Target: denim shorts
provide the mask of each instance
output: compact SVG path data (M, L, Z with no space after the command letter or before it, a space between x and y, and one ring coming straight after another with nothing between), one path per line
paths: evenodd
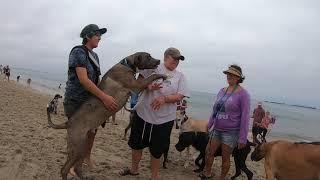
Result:
M212 130L214 131L210 132L210 138L219 140L222 143L232 148L232 149L236 147L238 143L239 137L239 130L232 130L226 131L216 130Z

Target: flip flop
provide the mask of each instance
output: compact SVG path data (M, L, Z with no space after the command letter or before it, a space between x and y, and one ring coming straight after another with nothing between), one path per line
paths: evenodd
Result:
M121 176L125 176L129 175L132 176L136 176L140 174L138 173L132 173L129 167L126 167L120 171L119 174Z

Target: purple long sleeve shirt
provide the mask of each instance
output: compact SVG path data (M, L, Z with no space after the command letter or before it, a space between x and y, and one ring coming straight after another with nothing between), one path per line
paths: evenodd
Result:
M230 130L239 130L240 132L238 143L246 143L247 141L248 132L249 128L250 110L250 97L248 93L245 89L240 89L242 90L232 93L234 94L228 93L224 96L225 92L222 88L217 95L216 101L223 98L223 102L227 97L227 99L223 106L219 108L220 111L216 117L210 116L208 127L210 128L213 124L215 130L227 131ZM214 108L217 106L215 105L212 107Z

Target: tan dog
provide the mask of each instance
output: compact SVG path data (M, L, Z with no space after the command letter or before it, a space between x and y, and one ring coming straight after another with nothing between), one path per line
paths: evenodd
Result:
M251 159L254 161L259 161L265 157L265 164L266 180L272 180L276 178L278 180L320 180L320 142L303 143L294 143L286 141L275 141L267 143L261 144L256 147L254 151L251 155Z
M107 119L121 109L125 105L130 94L130 92L138 93L146 88L151 83L155 80L162 78L165 79L167 75L157 74L153 74L147 78L139 80L135 79L136 69L155 69L160 64L160 60L152 58L150 54L143 52L138 52L127 57L111 68L103 77L99 85L100 89L107 94L112 96L116 101L118 107L116 111L111 111L107 110L99 99L95 97L90 97L72 116L67 122L60 124L54 124L51 119L50 113L47 109L48 122L49 126L56 129L67 129L67 153L68 155L67 160L61 170L61 175L63 180L67 180L67 175L71 167L74 167L77 175L82 179L84 178L81 167L86 152L85 151L87 143L87 132L98 127L104 123L106 119Z

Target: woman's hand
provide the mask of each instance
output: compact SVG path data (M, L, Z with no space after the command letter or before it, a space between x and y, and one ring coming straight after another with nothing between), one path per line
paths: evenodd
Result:
M247 145L243 143L238 143L238 149L242 149Z
M158 90L162 88L162 83L151 83L153 84L149 84L147 88L149 89L147 90Z
M161 96L157 98L152 102L152 104L151 105L153 110L155 110L156 111L160 109L161 105L165 104L165 98L166 100L165 96Z
M110 111L116 111L118 107L118 106L115 101L115 99L111 96L106 94L101 98L103 99L101 99L105 107Z

